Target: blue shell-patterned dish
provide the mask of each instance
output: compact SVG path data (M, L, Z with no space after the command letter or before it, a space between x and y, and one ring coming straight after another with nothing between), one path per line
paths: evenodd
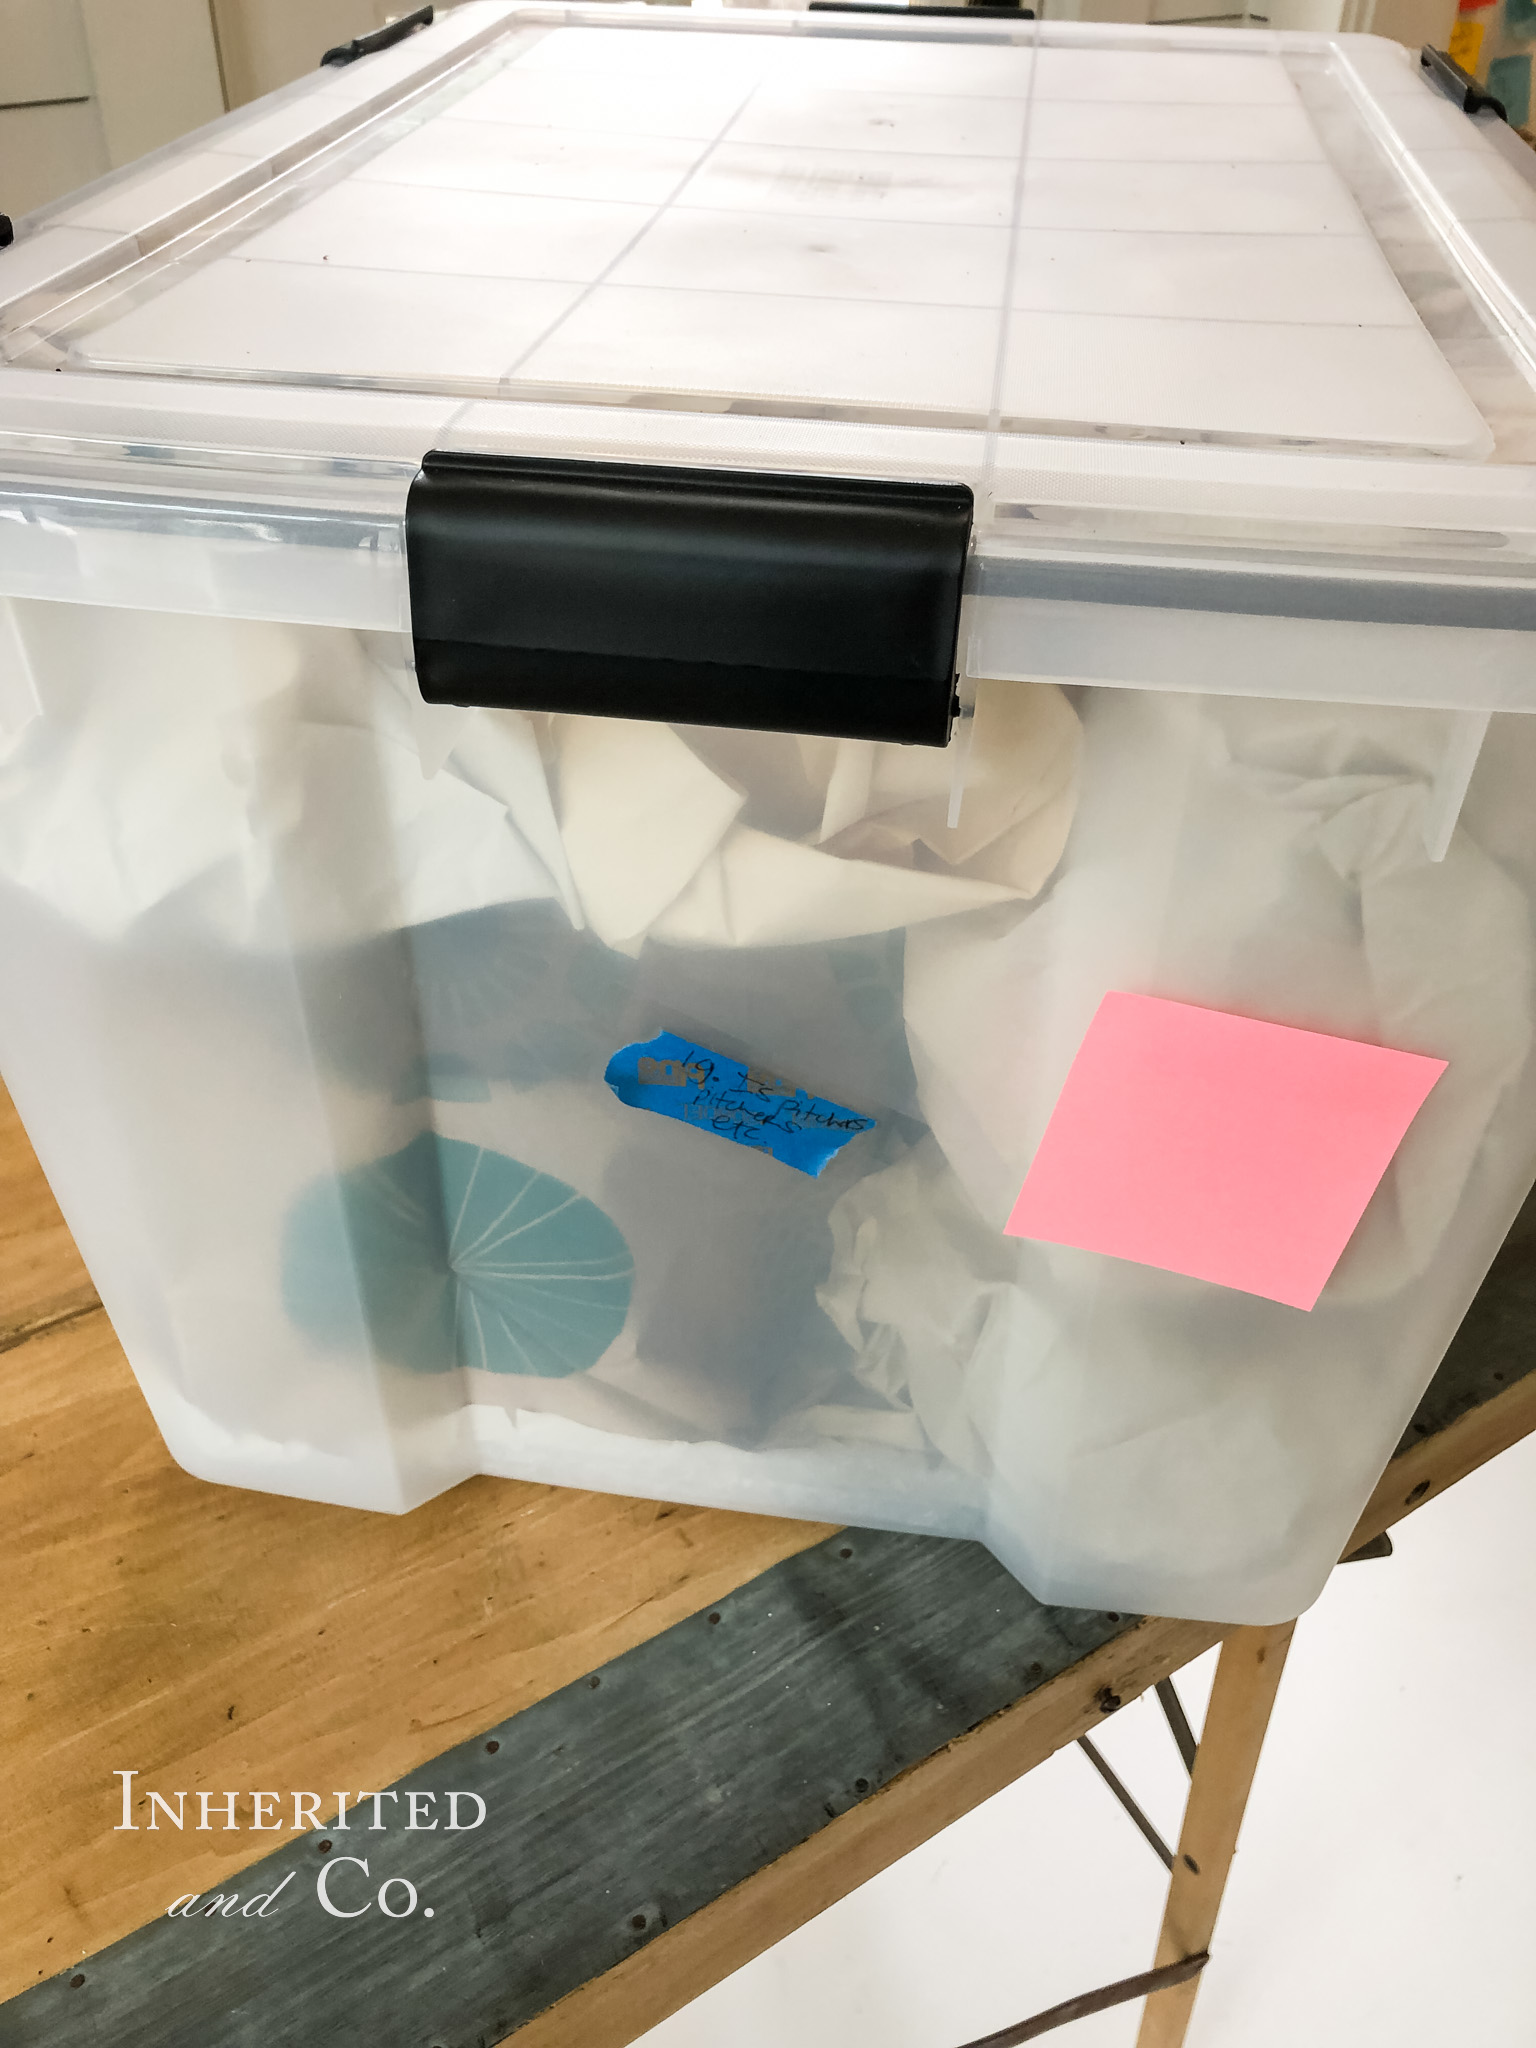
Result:
M633 1279L633 1258L619 1229L603 1211L563 1182L498 1153L426 1132L387 1158L310 1186L298 1197L286 1222L283 1251L283 1303L294 1323L324 1344L356 1342L358 1309L378 1355L417 1371L442 1372L461 1366L545 1377L569 1376L594 1365L621 1331L627 1315Z

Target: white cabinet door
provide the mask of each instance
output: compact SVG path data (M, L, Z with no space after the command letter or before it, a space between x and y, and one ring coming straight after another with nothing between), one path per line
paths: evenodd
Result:
M226 111L209 0L78 0L108 155L113 165L122 165L218 117Z
M16 219L105 173L110 166L95 103L87 99L71 103L0 109L0 212Z
M0 0L0 108L37 102L88 98L94 90L77 0Z
M1036 11L1041 19L1124 23L1139 25L1149 22L1152 0L1036 0Z
M409 10L413 0L212 0L229 105L241 105L316 68L326 50L380 27L390 17Z

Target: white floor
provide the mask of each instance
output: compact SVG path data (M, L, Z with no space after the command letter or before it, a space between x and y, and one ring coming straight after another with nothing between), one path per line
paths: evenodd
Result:
M1536 2045L1536 1439L1530 1439L1413 1516L1395 1532L1396 1557L1341 1568L1296 1635L1190 2035L1191 2048L1525 2048ZM1163 1869L1075 1747L1060 1754L644 2037L645 2048L948 2048L1149 1965L1161 1906ZM1104 1724L1100 1746L1170 1841L1176 1837L1184 1776L1151 1695ZM1131 2048L1139 2009L1127 2006L1048 2036L1066 2048ZM1215 1654L1184 1672L1179 1689L1198 1728Z

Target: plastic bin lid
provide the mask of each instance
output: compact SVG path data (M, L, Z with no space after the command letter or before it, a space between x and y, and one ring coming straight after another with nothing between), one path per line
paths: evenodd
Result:
M1462 113L1405 50L1374 38L761 12L468 3L392 49L321 71L19 224L0 274L0 593L402 629L408 618L401 536L405 490L428 448L967 482L978 494L964 665L972 672L1484 706L1536 704L1536 184L1536 155L1495 121Z

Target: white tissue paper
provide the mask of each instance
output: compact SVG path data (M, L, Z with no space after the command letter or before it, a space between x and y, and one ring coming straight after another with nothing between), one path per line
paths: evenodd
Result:
M984 911L907 935L905 1010L921 1108L934 1137L844 1195L831 1214L835 1258L821 1300L858 1356L857 1374L986 1486L985 1539L1041 1598L1225 1618L1282 1619L1313 1599L1416 1396L1433 1342L1431 1272L1498 1108L1529 1060L1533 945L1522 891L1461 826L1441 863L1427 858L1422 826L1441 735L1434 717L1105 692L1090 705L1088 774L1062 874L1039 905ZM1103 993L1118 986L1440 1055L1450 1064L1311 1314L1070 1247L1010 1241L1000 1235L1083 1033Z
M1066 869L1048 898L1026 916L996 915L913 932L907 943L905 1012L923 1112L979 1212L999 1230L1008 1217L1080 1040L1104 992L1121 987L1438 1056L1450 1065L1413 1125L1327 1291L1329 1300L1380 1298L1425 1268L1454 1210L1500 1094L1523 1069L1531 1048L1532 945L1526 903L1517 885L1458 827L1442 862L1430 860L1421 831L1438 733L1423 713L1357 712L1105 692L1094 707L1095 778L1084 793Z
M1020 1287L1021 1247L981 1221L930 1136L894 1164L867 1176L840 1198L830 1215L834 1257L829 1276L817 1292L822 1307L851 1350L857 1381L909 1424L907 1448L933 1448L978 1480L991 1480L997 1406L1003 1381L1012 1373L1028 1371L1030 1358L1047 1348L1057 1332L1054 1319ZM823 1411L815 1420L828 1435L874 1435L868 1410Z
M691 948L767 947L839 939L919 924L1035 894L1055 866L1072 816L1079 724L1063 694L1052 686L984 683L978 689L972 775L957 831L945 826L954 765L949 752L866 742L633 724L616 720L559 718L549 721L556 808L574 882L588 923L611 947L637 954L647 938Z
M440 772L426 774L420 742L433 724L390 638L366 648L358 636L337 631L34 603L16 606L43 713L0 741L0 874L99 940L118 939L147 914L170 907L179 925L227 946L263 952L335 946L497 902L568 897L559 840L532 726L516 714L484 715L468 724L446 709L455 744Z
M0 873L103 940L174 899L178 915L227 945L256 950L331 948L500 903L552 898L611 947L635 955L648 937L692 948L803 944L883 931L1034 893L1056 862L1071 814L1078 722L1059 691L1039 686L982 686L975 771L958 833L944 828L952 765L945 751L667 727L628 720L553 718L423 705L399 639L227 620L32 604L16 607L16 647L0 647L6 717L0 725ZM48 679L34 717L32 670Z

